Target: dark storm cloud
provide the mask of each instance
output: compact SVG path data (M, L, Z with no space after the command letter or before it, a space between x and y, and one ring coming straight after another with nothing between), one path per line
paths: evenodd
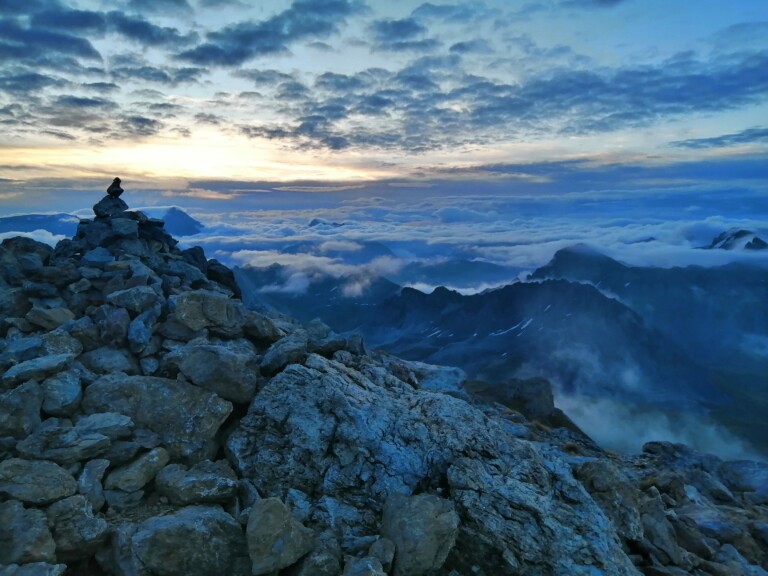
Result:
M100 60L101 57L99 53L88 40L69 34L42 29L25 28L14 21L0 21L0 53L12 56L16 60L44 57L51 53L68 55L87 59Z
M180 48L195 42L198 38L197 34L182 34L175 28L157 26L140 17L130 16L118 11L113 11L105 15L110 28L128 38L148 46L165 46L173 48Z
M115 79L122 81L130 81L137 80L151 82L173 86L184 83L192 83L199 82L201 77L208 71L206 69L189 67L185 68L162 68L146 65L141 66L122 66L111 69L111 73Z
M351 15L362 9L362 4L354 0L295 0L288 9L269 19L255 22L249 21L226 27L219 31L208 34L206 42L178 55L179 59L200 65L236 66L256 57L287 53L291 45L297 41L324 38L338 31L340 25Z
M694 139L672 142L672 145L679 147L695 149L714 148L748 144L768 144L768 128L762 127L756 127L736 133L722 135L715 137Z

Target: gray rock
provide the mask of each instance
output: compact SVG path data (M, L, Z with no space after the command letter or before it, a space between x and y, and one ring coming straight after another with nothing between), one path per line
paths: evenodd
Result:
M39 562L54 562L56 547L47 523L45 513L36 509L25 509L22 503L14 500L0 503L0 564L9 564Z
M146 310L145 310L132 320L129 326L127 335L128 341L131 351L137 354L144 352L152 340L153 335L156 323L161 313L161 306L158 304Z
M307 352L308 340L305 330L299 329L289 335L274 343L267 351L262 359L261 368L262 372L267 375L273 375L280 371L289 364L301 362L304 358Z
M107 477L104 485L106 489L117 489L127 492L134 492L141 489L154 478L161 469L169 462L170 458L168 453L164 448L160 447L152 450L142 455L134 461L127 465L112 471Z
M107 195L92 207L97 218L118 218L125 217L124 214L129 208L127 204L122 200L120 198Z
M256 312L247 310L245 314L243 329L245 335L258 344L271 344L278 341L285 335L274 323L271 319Z
M109 450L103 454L103 458L109 461L112 466L118 466L129 462L135 458L143 447L138 442L132 441L125 441L119 440L113 442Z
M575 479L567 463L555 452L509 436L500 424L466 402L447 395L417 390L397 379L367 356L357 356L358 370L317 355L309 355L305 365L291 365L270 380L253 399L248 412L227 440L226 451L238 474L253 481L266 496L284 495L291 488L313 495L313 529L334 530L343 536L378 533L384 503L389 494L442 490L446 485L460 518L460 530L451 559L459 573L471 573L472 565L488 574L538 573L543 574L586 574L591 566L610 566L611 576L634 576L637 572L619 545L612 524ZM471 565L461 565L461 558L471 558Z
M24 384L4 393L0 394L0 436L11 436L15 438L24 438L41 424L40 411L43 401L43 391L35 381L29 381Z
M94 317L99 333L100 344L105 347L120 348L125 344L131 319L127 310L108 305L104 305L99 308Z
M130 218L112 217L111 224L112 231L116 236L130 238L138 238L138 222L135 220Z
M234 336L242 333L242 329L245 322L245 310L241 302L230 299L227 295L206 290L196 290L187 292L169 299L172 311L172 317L192 331L208 328L217 333L228 336Z
M731 490L744 493L748 501L755 505L768 505L768 464L760 462L748 461L735 461L723 463L721 473L724 480Z
M0 367L9 367L13 365L33 359L41 355L43 343L42 338L35 336L30 337L20 338L8 341L0 354Z
M108 375L101 378L86 388L82 408L86 414L115 411L130 417L138 427L147 429L157 433L173 459L182 459L193 462L211 458L217 452L216 433L232 411L232 404L207 391L193 385L162 378L138 376Z
M88 369L98 374L110 374L118 372L134 375L140 373L140 368L137 361L128 350L102 347L83 353L78 360Z
M68 323L63 326L50 332L43 334L40 338L42 342L43 351L48 355L69 354L76 357L83 351L83 346L81 342L68 331L71 325Z
M68 370L46 378L42 384L43 398L42 407L43 411L52 416L61 416L66 417L72 415L77 409L82 399L82 389L80 376L78 372L74 370Z
M109 438L101 434L82 431L73 426L67 421L62 421L52 418L47 420L34 432L18 443L16 448L21 456L34 459L49 460L65 465L91 459L104 453L110 446Z
M78 419L74 427L82 433L97 433L105 436L112 440L129 437L133 432L135 426L131 418L122 414L111 412L104 412L84 416Z
M213 507L195 506L181 509L177 512L164 516L151 518L141 523L131 538L130 544L133 554L151 574L161 574L165 576L208 576L212 575L245 576L251 573L245 537L240 526L234 519L219 508Z
M7 370L2 378L3 384L8 387L12 387L28 380L34 380L41 381L48 376L59 372L67 368L72 362L75 357L71 354L57 354L53 355L44 356L19 363Z
M45 505L75 494L77 487L75 479L64 469L53 462L24 460L16 458L12 458L0 462L0 494L13 499L36 505Z
M643 527L639 510L640 506L639 493L636 486L632 485L628 477L616 466L608 461L600 460L593 460L576 467L575 475L612 522L618 534L626 540L635 541L640 540L643 536Z
M67 564L34 563L21 565L13 564L5 566L0 566L0 576L63 576L67 569Z
M133 492L125 492L121 490L104 490L104 496L109 509L120 512L138 507L144 495L144 491L140 490Z
M105 505L105 499L102 482L105 472L110 465L110 461L106 459L95 459L89 461L85 464L77 482L77 489L78 493L86 497L94 511L98 512Z
M395 543L389 539L382 537L374 542L369 549L368 555L379 560L385 572L390 573L396 550Z
M381 563L377 558L367 557L362 558L352 557L347 557L342 576L386 576L387 573L385 572Z
M320 535L315 539L314 549L297 564L295 570L291 572L294 576L337 576L342 573L342 554L337 541L332 532L328 532Z
M106 298L108 303L128 310L138 314L153 307L159 300L159 296L153 287L147 286L137 286L120 290L108 294Z
M82 265L97 268L104 268L105 265L114 261L115 257L106 249L100 246L99 246L83 254L81 261Z
M246 532L249 554L253 564L252 575L257 576L279 570L295 563L312 549L312 531L295 520L286 506L278 498L267 498L256 502L251 509Z
M89 501L83 495L74 495L68 498L56 502L49 507L46 512L56 545L56 554L59 560L66 561L87 557L97 550L107 539L109 531L107 522L103 519L95 517Z
M420 494L413 497L394 493L386 501L382 519L381 534L393 542L396 550L393 575L398 576L419 576L438 569L442 566L455 543L458 533L459 517L452 502L429 494Z
M53 330L65 323L75 318L75 314L70 310L64 307L48 308L43 308L35 306L24 316L29 322L46 330Z
M239 485L238 478L227 461L223 460L213 462L206 460L197 464L188 470L180 464L170 464L160 471L155 480L155 485L158 492L167 497L172 504L182 505L212 503L226 501L237 495Z
M234 402L245 403L251 400L259 383L263 380L259 371L258 357L254 347L248 340L241 339L214 343L204 341L194 341L170 352L162 360L160 372L172 376L180 372L190 381L196 385L216 393L223 398Z

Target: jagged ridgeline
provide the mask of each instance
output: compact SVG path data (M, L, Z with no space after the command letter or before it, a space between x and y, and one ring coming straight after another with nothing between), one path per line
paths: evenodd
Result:
M604 453L554 408L546 383L521 381L502 404L483 404L451 382L453 371L366 351L361 337L342 338L318 321L303 326L286 317L262 315L243 306L231 272L197 248L181 251L160 222L128 209L117 193L94 205L95 219L81 221L75 237L52 248L25 238L6 239L0 247L0 373L0 575L234 576L437 575L451 576L544 575L761 575L768 565L768 465L754 462L725 462L679 445L652 443L638 456Z

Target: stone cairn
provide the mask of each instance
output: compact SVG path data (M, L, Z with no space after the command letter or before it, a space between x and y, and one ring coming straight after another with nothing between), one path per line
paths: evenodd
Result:
M5 239L0 245L0 576L114 575L119 576L348 576L649 575L765 576L768 556L768 465L754 462L724 462L679 445L652 443L638 456L610 455L573 430L543 423L552 401L532 415L511 406L474 404L466 394L458 397L425 389L446 370L366 351L359 336L340 337L318 320L303 326L290 319L244 308L231 271L196 248L181 251L159 221L127 208L118 179L94 208L95 219L81 221L76 235L53 248L26 238Z

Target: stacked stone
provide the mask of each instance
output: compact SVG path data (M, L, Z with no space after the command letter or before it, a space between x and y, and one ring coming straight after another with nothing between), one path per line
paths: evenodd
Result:
M768 466L758 463L726 463L675 445L651 444L640 458L622 458L605 453L569 428L548 428L510 407L470 404L468 394L453 395L421 388L421 383L446 378L445 370L367 353L360 337L340 337L318 320L306 326L246 309L236 297L231 272L196 249L181 252L159 223L131 210L115 195L95 205L96 219L83 221L75 237L52 248L21 237L2 241L0 252L0 576L107 574L119 576L290 575L295 576L569 574L646 575L708 574L759 575L768 561Z

